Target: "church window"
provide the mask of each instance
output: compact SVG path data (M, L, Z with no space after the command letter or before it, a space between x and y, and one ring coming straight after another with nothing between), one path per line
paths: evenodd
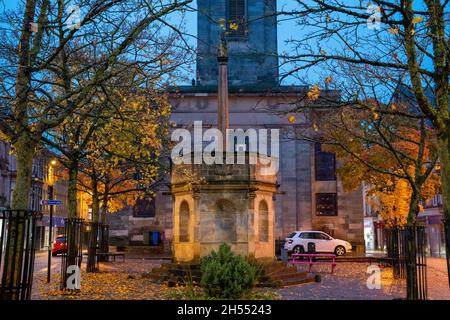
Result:
M337 199L337 194L335 193L317 193L316 196L316 215L319 216L337 216L338 214Z
M228 4L227 9L227 27L229 34L230 38L244 38L246 35L246 24L247 18L246 20L247 10L247 0L229 0L227 4Z
M315 147L315 175L316 181L332 181L336 180L336 159L334 153L326 152L321 151L321 144L316 142Z
M140 199L137 199L134 206L133 207L133 216L135 217L142 218L155 217L155 199L151 198L144 198Z

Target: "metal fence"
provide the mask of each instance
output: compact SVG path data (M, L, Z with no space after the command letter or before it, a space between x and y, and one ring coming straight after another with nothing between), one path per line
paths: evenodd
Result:
M33 279L36 235L36 222L42 218L42 213L28 210L2 210L0 213L0 276L0 300L26 300L30 299Z
M76 266L81 267L82 259L82 238L84 222L84 219L76 218L71 218L69 219L65 219L65 227L63 233L66 239L67 248L66 252L63 253L61 261L61 276L60 289L64 290L68 289L67 282L68 277L71 275L68 271L70 266Z
M445 242L446 250L447 270L447 271L449 286L450 288L450 219L445 219L443 220L444 228Z
M94 272L98 271L98 265L97 252L100 236L101 224L97 222L86 222L86 230L88 234L88 254L87 261L86 272Z
M407 287L407 298L413 300L427 300L427 279L426 256L426 238L425 227L421 226L408 226L403 228L396 227L389 229L385 232L388 257L392 260L393 273L395 278L406 279Z
M98 247L100 252L103 253L108 253L109 251L109 225L101 224L99 224L99 243ZM105 255L103 255L99 257L99 261L107 261L108 259L109 258Z

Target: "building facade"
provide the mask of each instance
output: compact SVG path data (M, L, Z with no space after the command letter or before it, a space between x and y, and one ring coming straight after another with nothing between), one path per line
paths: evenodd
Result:
M48 206L42 206L41 201L49 199L49 184L53 184L53 198L57 200L62 200L63 204L54 208L53 231L53 239L64 226L63 218L67 217L67 182L63 177L62 172L58 170L52 154L47 152L43 152L38 154L33 158L32 171L32 183L29 198L29 209L43 213L43 219L37 223L37 234L36 249L43 249L47 248L49 241L49 233L50 223ZM14 190L16 182L16 160L13 149L8 141L0 140L0 209L10 209Z
M198 50L196 78L192 86L182 86L173 90L170 97L172 107L172 119L179 128L192 128L195 121L201 121L204 129L216 127L218 102L217 91L217 52L222 31L226 28L229 57L228 77L229 81L229 122L232 129L280 129L279 168L277 178L278 190L275 196L275 224L274 238L281 241L294 230L322 230L335 237L352 242L356 251L364 251L364 198L362 188L352 192L344 192L342 184L335 172L337 163L333 154L323 152L320 145L301 139L301 132L309 127L306 119L299 119L294 123L288 120L289 111L310 88L301 86L280 86L278 78L277 39L277 20L272 14L276 6L276 0L198 0ZM145 233L155 231L162 233L165 240L170 241L173 236L173 198L168 184L158 191L151 216L139 218L131 209L111 217L111 236L121 240L145 239ZM324 90L322 94L336 94Z

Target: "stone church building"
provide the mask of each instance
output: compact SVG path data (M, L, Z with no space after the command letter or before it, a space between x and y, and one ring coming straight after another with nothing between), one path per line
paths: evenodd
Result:
M277 177L278 188L273 198L275 215L273 239L283 239L292 232L298 230L322 230L337 238L349 241L356 251L364 251L364 200L362 188L353 192L345 193L335 170L338 164L333 154L322 152L321 146L299 138L301 132L309 127L305 119L299 119L293 124L288 119L290 110L310 88L303 86L281 86L279 80L277 49L277 23L275 13L277 0L198 0L198 45L196 75L191 86L179 86L171 92L172 120L181 128L192 128L194 121L201 121L205 129L217 126L218 93L218 75L217 52L223 28L227 28L229 104L229 128L267 128L276 128L280 130L279 170ZM138 203L133 209L110 216L112 242L124 242L128 244L150 244L152 232L161 234L163 242L173 244L173 212L174 198L168 182L158 192L155 201ZM321 91L325 95L336 95L333 91ZM174 230L179 230L182 226L177 225Z

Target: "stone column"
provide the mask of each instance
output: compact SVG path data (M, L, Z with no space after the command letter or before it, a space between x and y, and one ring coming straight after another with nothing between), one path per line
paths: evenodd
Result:
M218 129L222 132L224 139L223 147L226 148L226 131L229 127L228 94L228 74L227 70L228 66L228 55L227 46L224 34L222 34L221 43L218 50L218 54L217 58L219 66L218 85Z
M257 216L256 218L257 211L255 208L256 196L256 192L248 192L246 197L248 202L247 224L247 228L248 254L251 256L255 256L256 245L255 245L258 240L258 227L256 222L258 221Z

